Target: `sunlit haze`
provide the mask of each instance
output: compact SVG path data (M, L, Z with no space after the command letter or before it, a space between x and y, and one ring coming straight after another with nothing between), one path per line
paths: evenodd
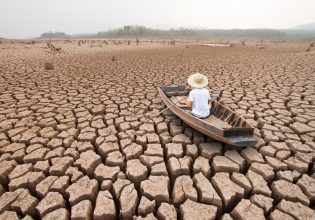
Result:
M0 37L11 38L29 38L39 36L41 33L49 31L60 31L69 34L94 33L127 25L137 24L155 28L184 27L207 28L219 28L223 29L236 28L267 28L280 29L291 28L297 25L315 22L315 0L262 0L258 1L252 0L223 0L219 1L201 0L161 0L157 1L149 0L136 0L132 1L122 0L32 0L1 0L0 13Z

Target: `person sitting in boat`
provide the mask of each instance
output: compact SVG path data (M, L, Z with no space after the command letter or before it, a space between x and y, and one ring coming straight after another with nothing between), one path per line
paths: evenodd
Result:
M208 84L208 80L207 77L202 74L198 73L196 73L188 77L188 83L193 89L189 92L189 96L188 97L184 97L183 100L189 108L192 108L191 114L199 118L206 118L210 115L211 105L211 99L210 92L205 88Z

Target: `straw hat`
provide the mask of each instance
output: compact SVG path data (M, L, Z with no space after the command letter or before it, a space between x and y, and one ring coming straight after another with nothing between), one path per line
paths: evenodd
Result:
M196 88L202 88L207 86L208 85L208 81L207 77L202 74L198 73L196 73L194 74L190 76L189 76L188 80L188 84L193 87Z

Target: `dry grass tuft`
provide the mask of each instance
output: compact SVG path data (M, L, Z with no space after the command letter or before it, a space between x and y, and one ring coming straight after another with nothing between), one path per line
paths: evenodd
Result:
M48 41L47 46L51 51L57 52L61 51L61 48L55 47L50 41L49 43Z
M115 62L113 61L118 61L118 60L116 56L112 56L111 59L111 61Z

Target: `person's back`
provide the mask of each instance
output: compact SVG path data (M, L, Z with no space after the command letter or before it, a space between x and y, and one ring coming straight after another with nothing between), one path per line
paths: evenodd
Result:
M188 99L192 102L192 114L196 116L196 117L203 118L208 117L210 114L209 104L208 103L211 98L210 94L208 90L204 88L197 88L190 91Z
M211 97L209 91L205 88L208 84L208 79L204 75L199 73L195 73L188 78L188 83L191 87L195 88L194 89L190 91L188 99L186 98L185 103L186 101L187 106L192 108L192 114L197 117L200 118L205 118L209 116L210 114L210 108L211 104L209 104Z

